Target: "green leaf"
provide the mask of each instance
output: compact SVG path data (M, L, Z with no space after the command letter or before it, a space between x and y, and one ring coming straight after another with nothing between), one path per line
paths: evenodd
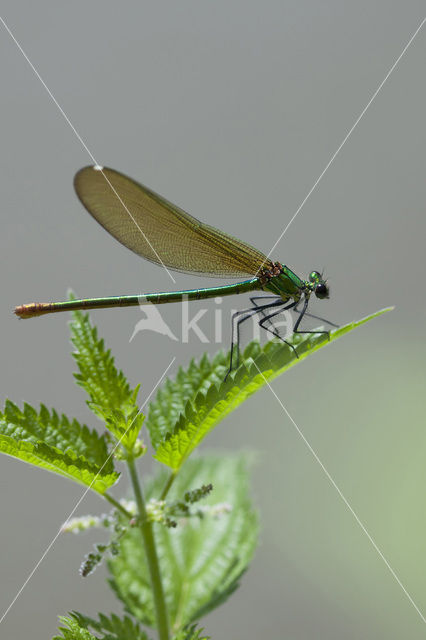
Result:
M180 631L177 635L173 636L173 640L210 640L210 636L202 636L204 629L198 629L196 624Z
M94 430L89 430L86 425L82 425L75 419L70 420L64 414L60 415L53 409L49 411L45 405L41 404L39 412L28 403L24 403L22 410L10 400L6 400L4 411L0 413L1 433L33 443L43 442L48 445L58 448L65 453L70 451L75 454L83 456L91 463L101 466L105 464L105 471L109 472L113 470L113 460L106 461L108 457L108 449L105 435L100 435Z
M178 633L188 624L197 620L223 602L236 588L253 555L257 540L258 530L257 515L252 506L248 494L247 456L230 457L216 455L189 460L177 476L169 495L171 501L181 499L187 490L211 483L213 487L211 494L205 501L209 504L224 503L231 505L231 511L216 518L207 515L203 518L186 519L173 529L154 523L154 529L165 593L173 633ZM155 626L154 606L145 555L141 544L140 531L132 529L122 538L120 555L107 561L112 576L111 585L129 612L146 625ZM160 494L166 480L166 473L162 472L147 486L148 497L156 497Z
M87 403L91 410L101 419L106 422L106 426L127 449L131 450L141 427L143 419L136 402L139 386L134 389L131 388L123 372L116 368L111 351L105 347L104 340L98 337L97 328L92 325L88 314L84 314L80 311L73 311L73 320L70 324L71 330L71 340L76 350L72 353L80 372L74 374L78 384L87 392L90 398Z
M174 426L183 412L187 403L199 392L207 392L212 384L218 384L224 379L224 368L227 356L220 352L211 361L208 355L204 354L198 363L193 358L187 368L179 367L177 374L175 379L167 378L156 394L155 401L150 403L148 416L145 424L149 432L152 445L156 450L166 435Z
M94 619L77 612L72 612L71 617L81 628L88 630L90 629L98 635L95 636L101 640L148 640L147 634L140 628L139 624L134 622L127 616L121 618L115 614L111 614L107 616L101 613L98 614L99 620Z
M61 616L59 619L61 623L67 626L67 628L63 627L59 627L59 631L61 632L61 636L54 636L52 640L97 640L97 638L84 628L80 626L80 625L75 619Z
M88 405L103 421L105 413L109 414L114 411L120 410L126 413L134 410L138 388L131 389L124 373L116 368L113 357L110 350L105 348L104 340L98 337L97 328L91 324L89 314L85 314L80 311L73 311L73 319L70 324L71 332L71 340L76 349L73 354L78 366L80 373L74 374L78 384L84 388L90 397Z
M64 415L59 416L54 410L50 411L42 404L39 412L26 403L22 411L12 401L6 401L4 411L0 413L0 452L69 478L102 494L115 483L120 475L114 471L112 459L109 459L105 438L74 420L70 420Z
M175 380L166 383L150 407L147 421L147 425L153 444L156 449L155 458L174 470L179 470L183 463L206 436L222 419L263 386L292 366L300 362L309 355L364 323L391 309L383 309L359 321L350 323L331 332L329 340L325 334L293 334L291 341L297 350L298 358L290 346L277 341L269 341L262 348L257 341L251 343L244 352L241 366L224 381L229 361L229 354L220 353L211 361L205 355L197 366L192 360L187 371L180 369Z

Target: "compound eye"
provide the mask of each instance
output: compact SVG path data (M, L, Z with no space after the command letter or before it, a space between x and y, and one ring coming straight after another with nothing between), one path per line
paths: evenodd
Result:
M326 284L324 283L319 283L315 288L315 296L321 299L328 298L329 296L329 290Z
M321 274L317 271L312 271L309 275L309 281L312 282L318 282L321 278Z

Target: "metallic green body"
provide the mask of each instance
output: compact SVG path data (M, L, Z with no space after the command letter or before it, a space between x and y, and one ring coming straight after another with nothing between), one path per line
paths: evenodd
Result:
M303 281L286 266L282 266L282 273L272 278L265 284L263 288L281 297L284 302L293 298L296 301L300 300L302 292L309 287L309 283Z
M302 280L287 267L283 265L281 274L272 277L264 283L260 277L238 283L214 287L168 292L151 293L135 295L92 298L46 303L31 303L17 308L16 312L21 318L25 318L52 313L90 309L116 308L149 304L162 304L176 302L199 300L240 294L256 290L262 290L271 292L282 298L283 302L291 299L299 301L303 292L308 292L310 283Z

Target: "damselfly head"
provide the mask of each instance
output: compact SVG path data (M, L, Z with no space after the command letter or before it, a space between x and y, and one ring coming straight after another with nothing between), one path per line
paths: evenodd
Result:
M317 271L312 271L309 275L309 282L311 286L311 290L315 293L316 297L320 299L324 299L329 298L329 288L321 273Z

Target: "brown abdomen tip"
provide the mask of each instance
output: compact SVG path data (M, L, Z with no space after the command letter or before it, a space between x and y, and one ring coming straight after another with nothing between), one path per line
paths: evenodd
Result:
M14 313L20 318L24 319L33 317L41 315L47 312L45 307L45 303L31 303L29 304L20 305L15 308Z

